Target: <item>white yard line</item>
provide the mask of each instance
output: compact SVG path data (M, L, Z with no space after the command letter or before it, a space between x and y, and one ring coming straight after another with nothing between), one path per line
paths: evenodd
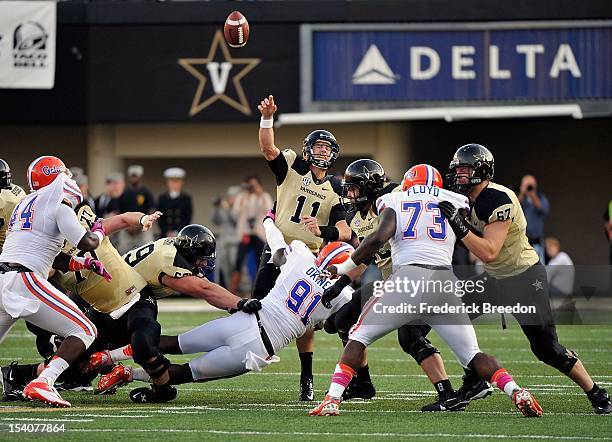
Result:
M301 436L314 437L319 436L336 437L340 436L353 437L389 437L412 438L451 438L510 439L575 440L612 440L612 438L605 437L550 435L520 435L486 434L470 433L466 434L444 433L393 433L371 432L293 432L267 431L236 431L205 429L165 429L121 429L122 432L146 433L151 432L178 433L192 433L234 435L265 436ZM114 429L70 429L70 431L81 432L107 432L118 431Z

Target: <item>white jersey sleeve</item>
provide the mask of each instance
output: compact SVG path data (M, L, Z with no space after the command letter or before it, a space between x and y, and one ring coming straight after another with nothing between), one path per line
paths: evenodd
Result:
M86 229L79 222L75 212L63 202L58 208L56 214L57 223L59 230L68 241L75 245L78 245L80 241L86 233Z

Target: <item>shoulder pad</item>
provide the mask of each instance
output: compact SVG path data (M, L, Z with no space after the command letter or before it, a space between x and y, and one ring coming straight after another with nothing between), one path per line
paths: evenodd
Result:
M512 201L508 195L500 190L489 188L484 188L478 197L474 205L474 209L477 217L482 221L489 222L489 220L494 211L502 206L510 204L512 206Z

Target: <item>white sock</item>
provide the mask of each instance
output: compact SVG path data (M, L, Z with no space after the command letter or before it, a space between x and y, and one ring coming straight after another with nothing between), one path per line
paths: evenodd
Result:
M151 378L149 375L143 368L139 367L136 367L132 368L132 380L134 380L146 382L151 382Z
M44 378L51 387L55 382L61 373L66 370L70 365L62 358L54 356L48 365L46 366L38 377L39 378Z
M131 345L127 344L129 345L108 351L112 362L115 363L120 361L129 360L133 358Z
M341 398L346 388L345 386L334 382L333 381L330 385L328 392L328 395L334 398Z
M512 381L510 381L505 385L503 391L511 398L512 398L513 392L516 390L520 390L520 388L516 382Z

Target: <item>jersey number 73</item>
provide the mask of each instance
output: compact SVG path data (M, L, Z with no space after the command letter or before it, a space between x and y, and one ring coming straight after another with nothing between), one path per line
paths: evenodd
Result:
M444 241L447 235L446 226L446 220L439 208L437 202L431 201L401 201L401 212L408 212L408 222L402 234L402 239L406 240L411 239L417 239L418 233L416 225L424 209L426 213L431 214L431 222L426 229L428 237L436 241Z

